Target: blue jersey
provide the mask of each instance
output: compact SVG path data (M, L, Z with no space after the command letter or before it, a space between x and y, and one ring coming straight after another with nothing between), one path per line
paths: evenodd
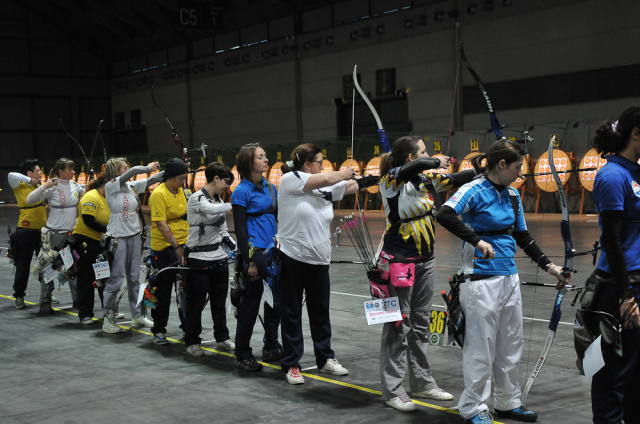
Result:
M273 242L277 229L276 221L274 211L270 213L266 213L271 209L273 200L271 196L267 181L263 177L263 184L261 188L257 186L249 180L243 179L234 190L231 197L231 204L241 206L246 208L247 218L247 231L250 244L257 248L267 248Z
M492 275L511 275L517 273L514 257L517 246L515 240L505 232L513 225L513 231L527 231L521 200L517 190L509 186L500 193L484 176L462 186L444 205L452 208L461 217L464 224L477 233L499 232L505 230L504 234L480 235L483 241L491 244L495 252L495 259L478 259L483 255L469 243L463 243L462 266L461 271L467 274ZM517 203L517 217L515 216L511 196Z
M606 157L607 163L596 175L593 191L593 197L596 209L599 214L604 211L623 211L620 240L627 270L631 271L640 269L640 221L640 168L638 164L616 155L610 155ZM603 248L597 268L611 274L606 252Z

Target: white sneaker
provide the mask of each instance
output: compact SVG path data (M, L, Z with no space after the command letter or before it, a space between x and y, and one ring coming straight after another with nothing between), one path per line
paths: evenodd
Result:
M104 319L102 329L103 332L113 334L122 332L122 328L118 326L115 322L115 320L111 319L107 316L105 316Z
M229 352L235 350L235 343L229 339L224 341L217 343L217 349Z
M390 406L395 409L400 411L407 412L416 411L417 409L416 405L412 401L406 393L404 394L386 401L386 405Z
M84 325L93 325L95 323L93 319L90 317L86 317L82 319L81 322Z
M199 344L194 344L196 345L191 345L186 348L187 354L193 356L204 356L204 351Z
M123 313L121 313L117 312L116 314L115 312L114 318L117 319L121 319L125 318L125 314Z
M286 374L286 379L289 384L295 385L304 384L304 379L300 372L301 371L299 367L290 367Z
M325 365L318 370L321 372L338 376L347 375L349 371L341 365L335 358L330 358L326 360Z
M144 316L139 316L141 317L136 317L132 319L132 321L131 325L133 326L137 326L151 328L154 324L155 323Z
M425 398L437 400L453 400L453 395L449 393L438 387L428 390L420 392L412 393L413 396L419 398Z

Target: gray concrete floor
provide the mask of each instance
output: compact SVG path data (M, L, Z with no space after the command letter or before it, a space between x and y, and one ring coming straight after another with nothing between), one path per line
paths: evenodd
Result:
M12 295L13 269L2 250L0 267L0 423L170 423L204 421L227 423L367 423L380 422L445 424L463 422L454 408L463 388L461 362L462 351L458 346L430 347L430 360L434 377L440 386L454 395L455 400L447 402L415 402L419 405L417 413L402 413L385 406L380 396L379 366L378 357L381 325L367 326L362 303L370 298L362 264L335 264L331 266L332 292L331 296L332 345L340 362L349 369L349 376L333 377L317 373L307 323L304 324L306 348L302 363L306 384L299 386L288 385L278 367L266 363L263 372L249 373L235 369L234 355L215 351L215 343L205 343L206 357L192 359L186 355L174 303L168 328L169 346L155 346L148 331L129 328L130 311L124 310L126 318L119 321L125 330L123 334L110 335L100 331L101 323L91 326L81 325L71 304L71 294L66 286L53 293L61 302L52 316L38 317L39 282L31 276L25 310L15 309ZM539 414L539 423L591 423L589 381L576 372L572 333L573 309L569 295L563 305L563 316L550 354L529 395L529 407ZM522 286L525 340L519 379L523 386L541 352L556 291L550 288ZM563 248L559 230L560 214L530 215L526 217L530 231L544 252L562 265ZM460 242L438 226L436 246L437 292L448 289L447 279L459 266ZM598 236L597 217L571 215L574 246L578 250L587 250ZM552 283L554 279L541 272L526 258L517 259L521 280ZM0 247L7 246L6 226L16 224L18 211L15 206L0 206ZM344 234L333 251L333 259L357 260L357 254ZM377 244L383 229L383 214L377 210L366 213L373 240ZM574 267L579 270L573 283L582 284L593 268L590 257L574 259ZM257 323L252 342L255 354L259 361L263 331ZM213 340L210 316L206 311L203 315L203 339ZM235 320L231 313L228 323L232 337L235 333ZM434 298L434 309L444 310L442 298ZM350 211L336 211L336 217L342 217ZM100 316L98 300L95 309L96 318Z

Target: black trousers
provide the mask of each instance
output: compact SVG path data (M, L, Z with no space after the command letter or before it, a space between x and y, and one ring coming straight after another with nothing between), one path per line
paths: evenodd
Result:
M155 295L157 299L157 306L151 310L151 315L154 321L154 325L151 330L153 334L160 333L166 333L166 328L169 316L172 298L172 292L175 286L177 278L178 270L167 270L157 276L155 285L157 288ZM170 247L160 251L151 250L151 260L153 268L160 270L169 266L177 266L178 259L174 249ZM178 310L179 318L181 323L180 328L184 328L183 310L179 306ZM180 295L180 288L178 288L178 295Z
M74 234L75 242L73 249L79 254L80 258L78 266L76 293L76 302L78 309L78 316L80 320L86 317L94 317L93 313L95 297L95 290L93 284L95 281L95 273L93 267L99 255L102 253L103 249L99 241L79 234ZM104 286L98 287L98 291L102 304Z
M306 304L316 363L319 369L325 365L327 359L334 358L335 354L331 347L331 325L329 315L330 291L329 265L312 265L295 260L284 254L279 285L276 296L276 306L280 312L283 349L281 367L285 371L294 366L300 367L300 361L304 352L304 343L302 327L302 301L303 293L306 293Z
M188 259L187 264L191 269L185 282L186 308L184 312L185 345L201 344L199 336L202 331L202 322L201 318L207 295L209 295L210 310L213 323L213 334L216 342L222 342L230 339L226 321L226 312L225 305L228 289L229 273L227 260L209 261L194 259Z
M16 270L13 287L14 292L13 296L16 298L25 296L30 272L30 264L35 252L36 257L41 249L41 230L17 227L15 236L16 240L15 262Z
M605 365L593 376L591 390L592 400L593 422L597 424L620 424L624 418L625 424L640 424L640 329L636 328L630 330L622 330L622 348L623 356L619 357L608 344L602 343ZM596 309L608 312L615 316L619 315L619 289L614 285L605 285L597 301ZM634 288L636 300L640 299L640 285L635 284Z
M237 309L237 323L235 341L236 346L235 353L238 360L243 360L252 356L252 349L250 346L250 342L257 317L259 312L263 291L263 285L262 280L266 279L267 271L266 256L263 249L255 249L252 260L256 262L260 276L260 280L249 283L247 290L243 298L242 302ZM269 350L280 349L281 345L278 341L278 327L280 323L280 319L277 311L264 302L264 326L265 334L263 339L264 345L264 349Z

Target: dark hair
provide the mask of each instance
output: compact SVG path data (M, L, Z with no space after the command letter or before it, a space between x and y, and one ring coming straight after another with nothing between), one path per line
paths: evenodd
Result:
M506 164L508 165L522 158L526 155L523 145L515 141L503 139L493 143L486 154L479 153L471 158L470 161L476 172L480 173L489 171L495 168L501 160L505 160ZM487 159L487 166L482 168L481 163L483 159Z
M102 172L94 179L88 182L85 187L86 192L87 192L93 189L98 189L103 186L109 181L106 176L106 172Z
M380 175L383 176L387 174L390 169L405 165L410 154L416 155L418 151L418 142L423 139L418 136L404 136L399 138L393 143L391 153L386 153L381 156L380 171Z
M20 173L27 175L27 172L33 172L36 166L39 166L38 159L24 159L20 164Z
M242 146L238 154L236 165L237 171L239 175L241 180L246 179L251 180L252 172L252 166L255 159L255 153L257 149L262 147L257 143L250 143Z
M286 163L282 165L281 169L284 174L290 171L303 169L302 168L306 161L312 161L317 154L323 151L316 145L308 143L299 145L295 148L291 155L291 160L293 163L293 167L289 167Z
M640 128L640 106L631 106L621 114L617 121L613 122L610 120L603 122L597 130L593 140L593 143L596 150L602 157L608 153L612 153L616 154L622 152L628 145L634 128Z
M49 176L50 178L55 177L59 177L59 173L60 171L69 169L74 167L75 165L74 161L70 159L62 157L63 158L58 159L51 170Z
M230 178L230 186L234 181L234 176L231 172L229 167L222 163L215 162L208 164L204 171L207 183L211 183L216 175L220 179Z

